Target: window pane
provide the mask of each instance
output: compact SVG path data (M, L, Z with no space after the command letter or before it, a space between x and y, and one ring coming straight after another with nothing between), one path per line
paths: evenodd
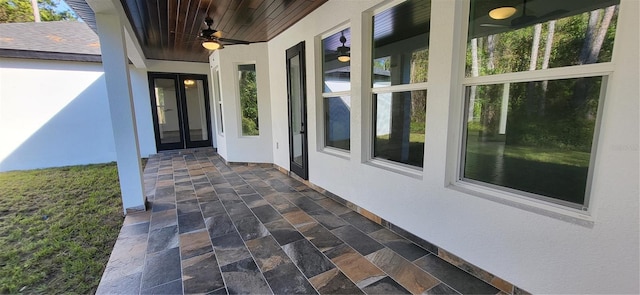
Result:
M374 148L374 157L381 158L420 167L423 167L423 163L426 120L426 90L413 91L374 94L374 111L375 125Z
M348 150L350 149L350 96L343 96L341 97L330 97L324 99L325 119L325 146L333 147Z
M467 47L466 76L471 77L532 70L611 61L617 18L619 0L582 0L578 2L549 0L526 1L526 12L522 2L515 5L516 13L505 19L495 20L486 13L497 6L494 1L472 0L471 5L469 32L469 43Z
M218 122L219 132L220 134L224 134L224 123L222 111L223 111L222 104L222 99L220 91L219 75L219 71L217 69L214 73L214 77L213 77L215 96L217 101L218 109L217 124Z
M580 207L584 204L588 172L600 94L602 77L572 79L476 86L467 87L468 114L464 169L462 177L543 196L576 204Z
M185 97L189 129L190 141L198 141L207 140L209 132L208 130L206 112L206 106L204 94L204 80L184 80L185 90ZM190 84L195 81L195 84Z
M155 78L154 81L154 85L158 118L157 119L160 141L162 144L171 143L177 143L181 142L180 122L178 110L178 98L174 79Z
M373 87L380 87L413 83L425 82L427 78L429 31L430 23L430 1L420 0L409 0L375 15L373 19L373 62L372 81Z
M242 120L242 135L247 136L254 136L259 135L258 112L256 76L255 64L249 64L247 65L238 65L239 85L239 90L241 106Z
M322 40L323 56L323 92L328 93L332 92L349 91L350 89L350 48L351 40L350 29L348 28ZM344 37L344 42L343 44L340 37Z

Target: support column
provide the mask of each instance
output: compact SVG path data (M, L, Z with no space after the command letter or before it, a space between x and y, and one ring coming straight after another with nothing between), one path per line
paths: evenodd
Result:
M121 190L124 213L131 211L145 210L145 201L142 170L132 94L125 41L124 29L118 14L96 13L95 15L102 54L102 60L105 76L115 145L117 157L117 164Z

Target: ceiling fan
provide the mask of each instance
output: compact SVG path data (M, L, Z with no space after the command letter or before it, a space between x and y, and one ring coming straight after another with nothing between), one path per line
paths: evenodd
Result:
M568 12L567 10L563 9L557 9L538 17L538 16L527 14L527 0L523 0L523 4L522 11L521 15L511 20L510 24L490 23L482 23L478 26L485 27L521 27L544 21L555 18L559 16ZM509 7L503 7L497 8L491 11L507 8L511 8L514 13L516 11L515 7ZM512 14L504 18L495 18L491 16L492 19L500 20L505 19L511 17Z
M224 48L224 45L229 45L242 44L247 45L252 42L227 38L222 38L222 32L212 29L213 21L211 17L207 16L204 21L207 27L200 32L198 38L202 40L202 46L209 50L215 50Z

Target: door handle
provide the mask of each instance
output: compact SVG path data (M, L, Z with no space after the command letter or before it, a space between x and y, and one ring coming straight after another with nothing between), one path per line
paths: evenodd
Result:
M305 134L305 130L304 125L302 122L301 125L299 133L301 134Z

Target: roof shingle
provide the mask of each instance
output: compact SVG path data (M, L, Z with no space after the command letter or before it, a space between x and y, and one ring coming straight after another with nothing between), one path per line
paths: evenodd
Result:
M0 49L63 53L90 55L101 55L99 39L95 32L88 27L86 23L74 21L57 21L53 22L10 23L0 24Z

